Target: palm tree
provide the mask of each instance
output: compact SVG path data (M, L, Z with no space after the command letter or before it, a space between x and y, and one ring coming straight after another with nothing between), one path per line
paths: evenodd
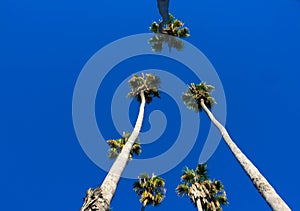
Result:
M140 201L142 205L141 211L144 211L146 206L149 205L156 206L160 204L164 198L165 196L166 190L164 186L165 186L165 182L163 178L159 177L154 174L152 174L151 179L148 174L144 173L139 176L139 180L133 184L133 188L136 193L140 196Z
M182 183L176 187L176 191L178 195L182 196L187 195L191 200L193 204L197 207L198 211L222 211L221 205L228 204L227 198L225 193L224 188L220 180L210 180L207 171L207 164L198 164L195 170L186 167L183 171L181 178Z
M115 139L107 140L108 145L110 146L109 153L109 158L114 159L119 155L122 149L127 142L131 134L132 133L127 133L123 132L123 136L121 138L117 139ZM128 160L132 160L133 156L136 155L140 155L141 151L141 144L135 141L130 151L130 153L128 159Z
M190 35L189 30L187 27L183 27L184 25L184 23L178 19L175 19L173 15L171 13L169 17L169 21L167 24L167 28L163 29L164 34L169 34L167 35L175 36L181 38L189 37ZM150 27L150 31L154 32L155 33L159 33L159 24L154 21Z
M187 92L183 94L182 98L187 107L195 111L200 111L204 110L214 125L218 128L222 135L224 140L235 157L251 180L253 184L258 191L266 201L271 208L275 211L289 211L291 210L285 202L281 198L276 192L266 179L259 171L255 166L245 155L232 140L224 126L218 121L216 119L209 109L211 109L215 101L211 94L214 89L214 87L203 82L196 85L193 83L190 85Z
M95 210L100 211L108 211L110 208L110 203L116 191L117 185L124 170L129 157L130 157L130 153L135 142L138 137L142 125L144 114L144 108L146 103L150 103L153 97L160 97L158 89L160 85L160 79L156 76L149 74L143 75L141 76L135 75L128 81L131 91L128 95L129 97L136 98L141 103L140 105L138 117L133 131L117 157L110 170L104 180L101 186L96 188L95 190L91 189L88 190L81 211L91 211Z

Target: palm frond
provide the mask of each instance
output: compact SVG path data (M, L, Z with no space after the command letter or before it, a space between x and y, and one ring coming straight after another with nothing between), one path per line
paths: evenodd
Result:
M182 96L182 98L186 106L190 109L196 111L202 111L201 102L201 100L203 100L205 105L210 109L211 109L216 102L214 98L211 95L211 93L214 89L214 87L210 85L208 85L204 82L202 82L198 84L191 83L187 90Z
M190 36L189 30L187 27L183 27L184 25L184 24L181 20L177 19L175 19L173 15L170 12L169 16L169 20L167 24L167 28L164 29L167 34L173 36L181 38L185 38L189 36ZM159 33L159 25L158 23L154 21L149 28L150 30L151 31L155 33Z
M151 205L156 206L160 204L163 200L165 196L166 190L164 186L165 186L165 182L163 178L159 177L154 174L153 173L151 177L146 173L142 174L138 176L138 181L133 184L133 190L140 196L140 202L144 205Z
M189 187L188 186L184 184L181 184L176 187L176 191L178 195L183 196L187 194L189 189Z
M137 98L138 102L141 102L141 95L140 97L141 92L143 92L147 103L149 104L152 100L153 97L160 97L160 94L158 90L160 86L160 78L157 76L150 74L146 74L146 78L144 74L141 75L143 76L139 76L135 74L128 82L131 89L131 92L129 92L128 96L132 98Z
M128 140L131 134L132 133L126 133L124 132L122 137L118 139L113 139L107 140L107 142L110 148L109 150L109 154L108 155L110 159L115 159L121 152L121 151ZM135 142L132 147L128 158L129 161L132 160L133 156L138 155L140 155L142 151L140 143L136 142Z
M220 180L210 180L207 171L207 164L198 164L195 170L185 167L182 174L181 179L182 183L177 186L176 189L177 194L181 196L188 195L192 203L196 206L196 201L200 200L203 210L210 211L222 210L221 206L228 203L225 191L224 192L224 187ZM197 86L192 84L192 88Z

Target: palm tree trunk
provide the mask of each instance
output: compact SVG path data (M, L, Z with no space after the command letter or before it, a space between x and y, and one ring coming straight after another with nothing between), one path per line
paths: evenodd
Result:
M143 205L141 209L141 211L145 211L145 206Z
M232 152L235 157L243 168L246 173L252 181L255 187L262 196L266 201L273 211L292 211L288 206L281 198L276 192L266 179L259 171L254 165L242 152L238 147L233 141L224 127L220 122L216 120L214 116L206 106L204 103L203 99L201 99L201 105L204 110L207 114L214 125L218 128L222 135L224 140Z
M200 199L198 198L196 201L196 203L198 211L203 211L203 210Z
M118 156L112 166L110 170L104 180L100 188L101 189L102 197L97 196L98 200L95 201L103 201L108 205L108 209L104 202L100 204L99 202L97 206L97 210L102 211L108 211L110 203L115 193L117 186L117 185L124 170L129 157L130 151L135 141L138 137L142 125L144 114L145 102L145 98L144 93L142 90L140 94L141 99L141 103L137 120L133 131L131 135ZM93 203L88 204L84 203L83 208L82 206L81 211L91 211L91 207L94 206L95 200L94 201L94 202L91 200L89 201ZM88 196L87 194L86 199Z

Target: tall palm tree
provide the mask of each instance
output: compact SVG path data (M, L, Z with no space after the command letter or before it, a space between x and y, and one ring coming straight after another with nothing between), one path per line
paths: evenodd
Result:
M221 205L228 204L227 198L225 193L224 188L220 180L210 180L207 171L207 164L198 164L195 170L186 167L183 172L181 178L182 183L176 187L176 191L178 195L182 196L187 195L191 200L196 207L197 207L198 211L222 211Z
M146 206L149 205L156 206L160 204L163 200L165 196L166 191L165 186L165 182L163 178L159 177L154 174L152 174L151 179L148 174L144 173L139 176L139 180L133 184L133 188L136 193L140 196L140 201L142 205L141 211L144 211Z
M142 125L144 114L144 108L146 103L150 103L153 97L160 97L158 89L160 85L160 79L156 76L150 74L142 75L143 76L135 75L128 81L131 91L128 95L129 97L136 98L141 103L140 105L138 117L133 131L117 157L110 170L104 180L101 186L96 188L95 190L91 189L88 189L81 211L108 211L110 208L110 203L116 191L117 185L124 170L129 157L130 157L130 153L135 142L138 137Z
M123 132L123 136L121 138L117 139L115 139L107 140L108 145L110 146L109 153L109 158L114 159L118 156L130 137L131 133L127 133ZM141 144L135 141L130 151L130 153L128 159L128 160L132 160L133 156L136 155L140 155L141 151Z
M196 85L193 83L190 85L186 93L183 94L182 98L187 107L195 111L200 111L204 110L214 125L218 128L221 133L224 140L235 157L251 180L253 184L258 191L266 201L271 208L275 211L289 211L291 210L285 202L281 198L276 192L266 179L259 171L255 166L245 155L232 140L224 126L218 121L216 119L209 109L211 109L215 101L211 94L214 89L214 87L203 82Z

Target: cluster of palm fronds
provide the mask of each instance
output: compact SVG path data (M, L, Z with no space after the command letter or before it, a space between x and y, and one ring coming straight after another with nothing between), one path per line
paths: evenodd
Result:
M197 205L197 200L201 205L204 210L215 210L219 211L222 210L221 205L228 204L227 198L225 193L224 188L220 180L210 180L207 172L207 168L206 164L198 164L195 170L191 169L187 167L185 168L181 177L182 184L178 185L176 189L177 193L181 196L188 195L191 200L196 207Z
M131 89L131 92L129 92L128 96L132 98L138 97L137 98L137 99L140 103L141 101L141 92L143 92L145 97L146 103L148 103L152 102L153 97L157 97L160 98L160 94L158 90L158 89L160 86L160 78L154 75L150 74L146 74L146 76L143 74L140 76L136 74L129 80L129 85Z
M131 134L132 133L126 133L124 132L122 137L118 139L115 139L107 140L107 142L110 148L109 151L109 158L113 159L117 157L120 153L124 146L128 140ZM136 155L140 155L141 151L142 151L140 143L136 142L135 142L132 147L129 156L128 160L132 160L133 156Z
M178 19L175 19L173 15L171 13L169 17L169 22L167 23L167 27L163 29L163 33L174 36L182 38L189 37L190 35L189 29L187 27L183 27L184 25L184 23ZM150 27L150 31L154 32L155 33L159 33L159 25L158 23L154 21Z
M157 176L153 173L151 177L146 173L144 173L139 176L139 180L133 184L133 188L137 195L142 196L140 197L140 201L145 208L147 205L151 205L156 206L160 204L164 198L165 196L166 191L165 187L165 183L164 179L158 176Z
M182 98L187 107L196 112L201 111L202 111L201 100L204 100L205 105L206 105L210 110L215 103L216 103L215 99L211 96L211 93L214 89L214 87L210 85L208 85L204 82L199 83L201 84L196 84L192 83L188 88L188 91L182 95Z

